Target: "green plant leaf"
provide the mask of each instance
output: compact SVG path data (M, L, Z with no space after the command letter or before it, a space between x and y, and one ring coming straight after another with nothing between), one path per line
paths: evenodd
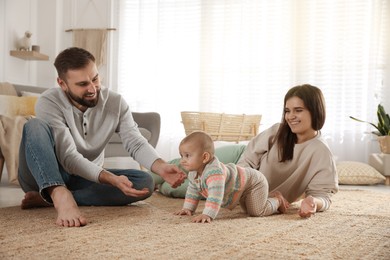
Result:
M372 126L377 130L379 131L373 131L370 133L380 136L390 135L390 117L385 111L384 107L380 104L378 104L377 111L377 113L378 123L376 124L362 120L356 118L352 116L350 116L350 118L356 121L370 124Z
M376 132L372 132L373 134L380 135L381 131L378 127L374 124L373 123L358 119L352 116L349 116L350 118L356 121L369 124L376 128L379 132L380 133Z

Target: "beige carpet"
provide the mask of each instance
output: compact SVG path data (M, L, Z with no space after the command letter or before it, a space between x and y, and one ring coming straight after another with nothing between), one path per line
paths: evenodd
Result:
M251 218L242 213L239 207L232 211L222 210L216 220L209 224L200 224L190 223L190 218L172 215L173 211L181 208L183 200L164 197L157 193L147 200L136 205L121 207L83 207L82 210L91 222L83 228L62 228L53 224L56 214L53 208L45 208L29 210L22 210L17 207L4 208L0 209L0 259L182 259L390 259L390 194L368 191L341 190L334 198L333 205L329 211L317 214L309 219L302 219L296 214L297 204L294 204L287 214L260 218Z

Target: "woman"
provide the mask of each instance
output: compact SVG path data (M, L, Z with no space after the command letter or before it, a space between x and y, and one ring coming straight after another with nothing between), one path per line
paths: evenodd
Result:
M309 217L317 212L327 210L331 203L331 196L338 191L338 180L335 163L331 151L322 137L320 131L324 124L326 115L324 97L319 88L307 84L291 88L285 96L282 123L274 125L252 139L240 159L238 165L256 169L263 173L269 183L269 189L271 193L276 190L280 191L287 200L291 203L304 196L298 213L302 217Z

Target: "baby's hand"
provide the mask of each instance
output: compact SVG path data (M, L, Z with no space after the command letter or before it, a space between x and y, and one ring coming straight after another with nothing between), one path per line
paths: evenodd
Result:
M212 219L208 215L202 214L200 215L199 215L193 218L192 221L192 222L197 223L211 223Z
M192 212L190 210L186 209L182 209L179 211L174 212L175 215L185 215L192 216Z

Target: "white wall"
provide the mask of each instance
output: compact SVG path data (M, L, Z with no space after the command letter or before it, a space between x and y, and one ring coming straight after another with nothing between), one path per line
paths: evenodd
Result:
M1 37L0 38L0 83L4 77L4 65L5 49L5 40L6 40L4 36L5 36L5 1L0 1L0 36L3 36Z
M115 22L116 16L112 15L114 9L117 2L116 0L0 0L0 82L8 81L6 82L28 85L46 87L52 87L56 86L56 72L53 65L55 57L61 50L72 46L72 32L65 32L66 29L85 28L115 28L117 23ZM32 44L40 46L40 52L49 56L49 61L27 61L9 55L10 51L16 49L18 40L22 37L27 30L32 31ZM100 66L99 71L106 85L111 85L112 73L112 66L108 64ZM108 39L107 58L108 63L112 60L112 52L110 47L115 36L116 31L110 31Z

